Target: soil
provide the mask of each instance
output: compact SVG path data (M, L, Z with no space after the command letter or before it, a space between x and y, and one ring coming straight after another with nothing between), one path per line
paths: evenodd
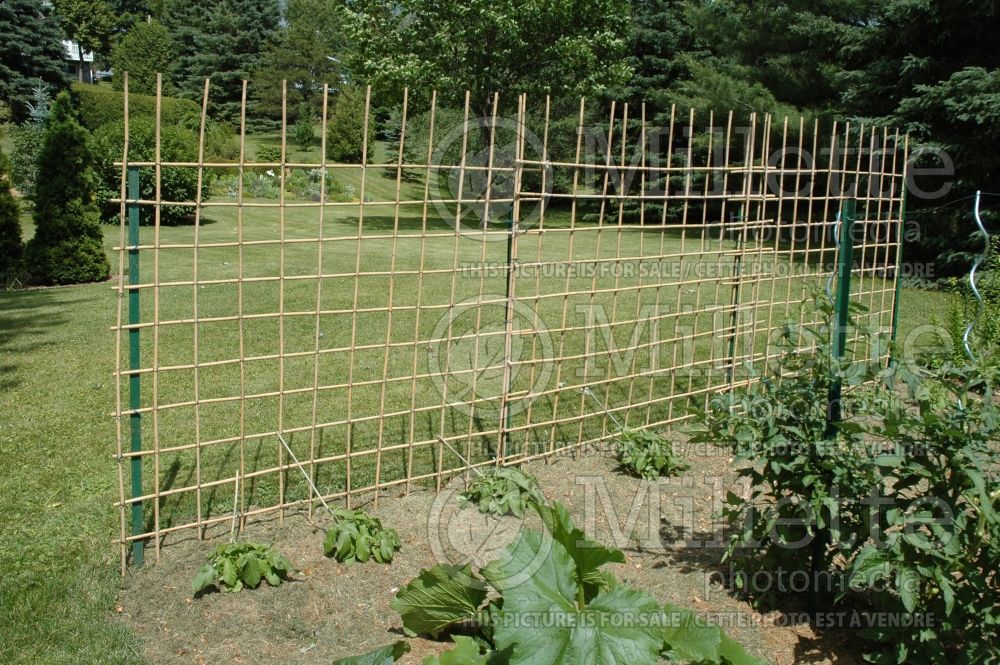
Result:
M238 593L211 593L192 600L190 582L215 543L229 538L228 528L208 533L204 542L191 538L164 542L158 562L130 576L120 598L120 618L140 637L148 661L161 665L271 663L317 664L364 652L403 638L400 618L389 606L397 590L440 559L490 561L516 534L522 523L511 517L499 522L483 517L474 509L459 510L453 492L462 485L459 477L440 495L416 489L408 495L381 495L376 509L371 502L365 508L398 531L403 545L391 565L369 564L346 566L322 556L323 514L294 514L249 524L242 534L243 539L272 543L300 569L290 583ZM566 502L577 521L593 537L626 550L627 563L610 566L617 577L663 601L694 609L720 625L758 657L780 665L796 663L860 664L856 643L847 629L817 632L793 611L760 613L723 586L722 549L718 546L684 546L719 539L712 520L726 491L737 491L730 458L717 448L683 451L692 468L682 478L666 479L653 486L618 472L612 456L601 451L528 464L523 469L537 478L547 498ZM427 655L448 649L450 641L436 642L417 638L408 640L413 650L400 662L418 665ZM650 510L650 496L659 496L660 511Z

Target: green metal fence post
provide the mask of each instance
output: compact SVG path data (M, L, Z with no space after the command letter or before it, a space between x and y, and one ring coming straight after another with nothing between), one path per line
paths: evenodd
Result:
M138 204L133 202L141 198L139 167L128 167L127 196L132 203L128 203L128 276L129 282L128 317L130 327L129 334L129 392L131 452L138 453L142 451L141 415L138 411L141 407L141 377L137 372L140 368L140 330L134 326L140 323L140 292L136 287L140 282L139 230L140 224L140 209ZM131 462L132 498L142 496L142 457L132 456ZM143 507L141 502L134 502L132 506L132 532L135 537L143 532ZM144 561L144 543L140 540L133 540L133 562L138 566L142 566Z
M837 289L835 305L835 318L833 334L833 355L836 362L842 360L846 352L849 316L851 273L853 261L853 227L856 216L856 199L849 199L844 201L841 219L837 275ZM828 432L832 434L833 424L842 419L841 400L842 386L838 378L831 382L828 399L828 421L830 425Z
M843 202L840 221L837 263L837 289L835 301L834 326L832 333L832 362L835 367L845 358L849 318L851 272L853 265L853 228L856 216L856 200L848 199ZM817 616L819 611L820 575L825 568L825 552L830 541L831 533L828 527L817 530L812 542L810 593L810 610L813 617ZM836 435L836 423L842 419L841 401L842 387L839 375L835 375L831 380L828 392L827 423L826 436L830 439Z

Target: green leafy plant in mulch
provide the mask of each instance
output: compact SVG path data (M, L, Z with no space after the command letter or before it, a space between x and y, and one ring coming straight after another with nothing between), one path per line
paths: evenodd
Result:
M879 646L866 651L868 661L891 665L906 663L993 663L1000 652L1000 614L997 603L1000 591L1000 483L995 470L1000 467L1000 414L994 398L995 369L946 365L903 375L910 393L906 398L890 392L876 417L857 423L854 427L893 452L877 460L885 475L884 499L891 499L871 522L880 537L866 540L850 564L850 586L841 595L856 594L877 613L907 617L933 617L932 622L905 622L867 625L861 634Z
M360 510L335 509L331 511L335 520L334 524L327 530L323 546L326 555L348 565L358 562L362 563L373 560L379 563L391 563L396 551L401 548L401 542L395 529L384 527L380 519L371 516Z
M406 634L436 637L456 631L453 650L425 659L424 665L522 665L541 663L560 665L651 665L663 659L742 665L759 662L718 628L697 619L691 612L671 606L662 607L651 595L623 584L602 567L608 563L624 563L624 553L587 539L561 503L534 505L546 530L524 529L502 558L475 572L471 566L439 565L426 570L398 592L392 606L401 616Z
M505 467L492 469L470 481L467 488L458 495L458 502L463 506L476 505L482 513L500 517L511 515L522 518L527 508L544 504L544 500L537 480L517 468Z
M279 586L294 569L289 560L270 546L249 542L238 542L218 545L204 566L199 570L192 583L192 593L196 596L211 588L217 588L227 592L238 592L245 588L255 589L264 581L273 586Z
M778 355L768 366L768 372L746 388L713 397L707 410L696 411L691 441L713 443L731 448L736 473L751 487L747 497L728 492L722 514L732 528L726 558L737 558L747 575L734 578L737 588L756 571L842 571L842 562L852 554L856 540L865 538L867 507L860 501L879 489L880 470L861 440L843 425L831 425L828 410L828 396L835 380L843 386L840 404L844 423L855 421L871 411L872 393L865 386L877 380L878 365L835 359L832 339L834 306L821 294L803 305L806 324L786 323L777 342ZM849 334L867 345L874 343L872 332L859 322L864 309L852 303ZM778 599L774 584L765 590L743 589L757 605L771 605Z
M677 475L687 470L689 466L674 450L671 442L657 432L651 430L622 427L616 432L614 441L618 463L623 470L632 475L649 480Z
M1000 413L992 390L999 376L992 362L954 364L955 356L935 358L924 367L915 355L885 367L882 362L838 360L832 354L833 307L821 297L806 320L818 321L811 325L786 324L779 354L769 374L744 390L717 397L709 410L698 414L694 440L732 446L737 472L751 488L748 498L728 494L724 514L734 531L726 557L738 558L744 571L733 582L752 580L756 570L807 573L814 582L812 601L820 611L839 609L860 617L858 636L869 640L862 647L868 661L888 665L992 662L1000 648L1000 618L995 601L1000 592L1000 479ZM865 310L852 303L848 336L861 342L875 360L883 358L877 338L859 322ZM829 418L827 398L833 381L841 382L840 420ZM756 604L778 601L775 584L765 589L744 589Z

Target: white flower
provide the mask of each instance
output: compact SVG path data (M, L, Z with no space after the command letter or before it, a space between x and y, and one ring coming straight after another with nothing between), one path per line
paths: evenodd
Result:
M275 177L275 173L273 170L269 170L265 173L270 177Z

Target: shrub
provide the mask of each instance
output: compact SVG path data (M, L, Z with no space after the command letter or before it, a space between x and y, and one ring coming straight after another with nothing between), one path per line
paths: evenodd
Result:
M122 159L124 147L124 122L116 122L103 126L93 134L92 143L98 179L97 201L105 220L115 220L120 213L120 206L109 201L120 196L121 168L114 165ZM193 132L182 127L163 125L161 129L161 157L164 161L181 162L196 162L198 157L198 138ZM161 167L161 200L179 202L194 201L197 194L197 172L196 168ZM152 161L155 156L155 122L148 118L138 118L130 122L129 161ZM187 222L193 213L192 206L162 206L161 211L161 225L175 225ZM155 199L155 168L142 167L140 171L140 193L143 200ZM153 210L145 207L142 211L142 223L153 224Z
M34 198L35 184L37 180L38 166L38 156L44 140L45 130L44 125L27 123L11 128L12 149L10 158L11 162L11 176L12 184L19 190L22 195L30 200Z
M6 156L0 150L0 278L13 274L19 268L23 250L18 205L11 191L11 186L8 176L8 164Z
M280 163L282 160L282 154L280 146L261 145L255 150L255 161L258 163Z
M223 161L232 162L237 160L239 156L239 145L233 125L208 118L205 134L205 150L206 158L213 161Z
M293 137L296 144L303 150L308 150L316 143L316 139L313 122L308 114L303 114L293 127Z
M113 84L115 89L121 91L123 87L124 73L128 73L130 92L155 95L156 89L157 73L163 74L163 92L170 95L173 90L170 74L176 60L176 53L169 31L160 23L154 20L149 22L139 21L135 23L114 47L111 56L111 65L115 73Z
M41 82L33 87L32 100L28 105L29 113L28 119L23 125L13 128L12 133L13 148L11 157L12 179L14 186L18 188L23 196L33 199L38 170L38 155L43 143L46 123L49 116L51 99L48 86Z
M124 94L102 86L75 84L72 89L80 110L80 122L87 130L94 131L108 124L122 122L124 118ZM198 103L190 100L170 97L161 97L161 121L163 126L171 126L178 125L192 130L200 125L201 108ZM129 100L130 122L142 117L155 119L156 100L155 96L130 93Z
M361 163L365 132L365 92L361 89L351 86L345 86L337 97L327 130L327 157L334 162L345 163ZM367 133L369 144L369 158L371 153L371 146L374 140L375 126L374 113L370 113Z
M95 194L93 163L86 131L78 122L69 94L64 92L59 95L53 105L38 162L39 172L46 175L36 184L34 216L36 231L26 251L26 265L35 282L48 285L98 281L106 278L111 269L103 248L103 239L99 224L100 214L94 202Z

